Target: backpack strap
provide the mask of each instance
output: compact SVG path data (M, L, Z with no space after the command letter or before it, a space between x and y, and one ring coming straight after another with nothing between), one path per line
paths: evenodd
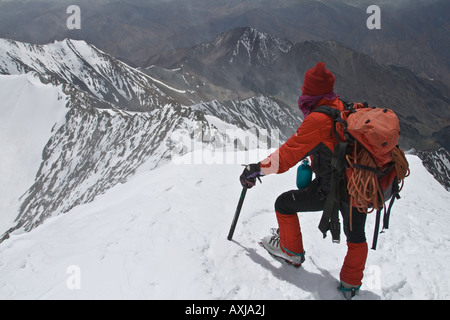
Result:
M313 112L318 112L323 113L330 116L331 117L336 121L340 116L340 111L327 105L321 105L313 110Z
M372 244L372 248L370 249L376 250L378 235L379 233L383 233L385 229L389 229L389 220L392 207L394 203L395 199L400 199L398 183L398 179L396 177L393 182L392 189L393 187L392 195L391 199L387 208L386 210L386 206L384 207L383 224L383 228L381 232L379 232L379 228L381 217L381 210L377 210L376 218L375 227Z
M332 128L330 132L330 137L332 137L333 131L338 142L341 141L346 141L351 142L355 139L349 134L347 130L348 124L346 120L341 117L341 111L337 109L327 105L321 105L313 110L313 112L317 112L325 114L329 116L333 119L333 124ZM357 111L353 108L353 104L348 104L341 100L343 104L345 109L352 113ZM338 133L336 124L338 123L342 124L343 129L342 136Z
M336 122L341 122L343 121L340 115L340 111L327 105L322 105L313 110L313 112L317 112L325 114L329 116L333 119L333 125L330 131L330 139L333 135L333 131L338 142L339 141L339 137L338 133L336 129ZM345 126L346 128L346 124L345 122Z
M392 188L393 186L392 196L387 211L385 209L383 220L383 233L384 229L389 229L389 220L392 206L393 206L395 199L400 199L399 191L398 178L399 177L395 177L393 183Z
M341 203L341 191L345 189L345 181L344 177L345 163L345 156L348 144L345 142L341 142L336 145L333 153L333 157L331 163L331 171L332 169L330 184L330 191L325 201L323 213L318 228L323 234L324 239L326 236L328 231L330 231L332 236L332 240L335 244L340 242L340 232L339 211Z
M331 164L331 169L330 190L325 201L323 213L318 228L323 234L324 239L326 236L328 231L330 231L334 243L340 243L340 229L339 212L342 200L342 190L346 189L344 176L345 166L345 157L347 150L348 142L341 141L336 129L336 123L341 122L346 129L347 123L341 117L341 112L337 109L327 105L321 105L313 110L313 112L319 112L330 116L333 120L333 125L330 134L330 138L335 132L335 136L338 142L334 149Z
M373 238L372 244L372 248L370 249L376 250L377 241L378 239L379 229L381 213L381 210L377 210L376 217L374 233Z

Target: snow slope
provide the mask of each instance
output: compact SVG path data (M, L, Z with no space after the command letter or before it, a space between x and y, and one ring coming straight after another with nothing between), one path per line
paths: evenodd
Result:
M307 259L302 268L296 269L284 265L272 259L256 242L277 225L272 207L274 201L281 192L295 187L295 169L284 174L264 177L263 183L248 191L233 240L228 242L226 238L241 190L238 177L242 170L239 162L226 165L208 161L203 164L188 164L193 155L187 154L187 161L175 161L150 171L140 170L124 184L117 185L88 204L81 205L62 215L48 219L42 225L28 233L15 232L9 239L0 244L0 299L262 299L341 299L335 288L346 249L345 243L333 244L329 238L323 239L317 228L321 213L301 213L300 217ZM407 156L413 173L407 179L401 198L393 208L390 230L380 236L377 251L370 250L363 287L357 299L450 299L450 245L448 207L450 195L424 168L417 156ZM371 243L374 216L369 216L366 233ZM257 161L269 151L259 151L259 155L250 154L251 161Z
M62 86L44 85L33 72L25 75L0 75L0 151L0 174L1 178L0 191L2 198L0 202L0 224L2 231L6 229L5 225L10 225L17 216L19 199L33 183L42 158L42 150L51 136L53 130L63 123L64 117L68 110L65 106L67 96L63 93Z

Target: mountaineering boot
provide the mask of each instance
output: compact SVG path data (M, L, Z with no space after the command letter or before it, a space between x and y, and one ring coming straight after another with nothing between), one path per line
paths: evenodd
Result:
M346 300L350 300L357 294L361 286L362 285L357 286L355 285L351 285L343 281L340 281L340 285L336 288L340 291L341 291Z
M279 229L271 228L272 236L268 236L264 237L260 243L261 246L267 250L269 254L279 261L283 262L283 261L297 268L301 266L301 265L305 260L305 252L299 253L292 253L290 254L282 250L280 244L280 236L278 230Z

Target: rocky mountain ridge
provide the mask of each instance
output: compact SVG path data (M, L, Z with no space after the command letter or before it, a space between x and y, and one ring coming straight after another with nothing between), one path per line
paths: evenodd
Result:
M17 229L31 230L50 217L66 212L76 206L89 202L113 186L126 180L145 164L148 171L196 148L218 150L246 150L251 147L275 147L292 134L301 120L288 106L267 97L256 96L243 101L233 101L223 102L215 100L199 104L181 105L170 93L181 95L185 93L126 65L94 47L82 42L67 40L43 46L26 44L4 39L0 43L0 72L5 79L11 75L25 75L38 78L44 86L63 86L60 98L65 100L67 112L63 122L54 125L51 137L42 152L42 160L33 184L24 192L15 225L3 235L3 240ZM260 111L263 104L270 112ZM2 108L14 108L14 105L3 105ZM18 96L16 104L24 98ZM38 101L34 108L39 108Z

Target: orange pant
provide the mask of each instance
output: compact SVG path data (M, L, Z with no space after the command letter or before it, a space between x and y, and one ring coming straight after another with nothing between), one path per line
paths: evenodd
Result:
M353 243L347 242L347 248L348 246L347 254L344 261L340 274L340 279L345 282L349 284L359 286L363 277L363 272L365 267L368 250L367 242L361 243Z
M365 266L368 253L368 249L367 242L355 243L347 242L347 253L340 274L340 280L341 280L349 284L358 286L362 284L363 273ZM281 249L289 255L299 254L304 251L302 239L302 235L298 217L298 214L291 214L287 215L276 212L279 229Z
M279 229L281 248L283 251L289 255L291 255L303 253L303 249L302 236L298 216L297 214L290 215L286 215L276 212Z

